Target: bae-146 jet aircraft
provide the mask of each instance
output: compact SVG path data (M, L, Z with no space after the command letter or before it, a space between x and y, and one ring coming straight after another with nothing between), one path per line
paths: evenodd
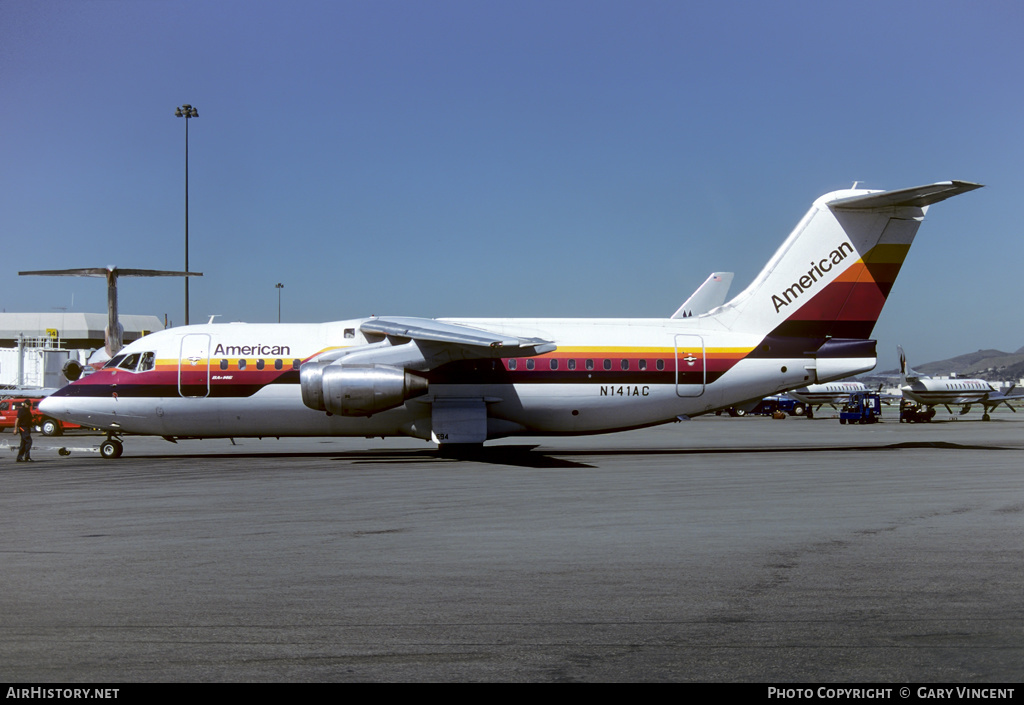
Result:
M995 389L986 380L961 378L935 379L915 371L907 365L906 357L903 348L899 346L901 389L903 397L928 408L926 421L935 416L934 406L942 405L952 414L951 405L962 405L960 414L967 414L975 403L983 406L982 420L990 421L990 412L1001 404L1005 404L1012 411L1017 412L1008 402L1012 400L1024 399L1024 393L1008 395Z
M840 379L873 369L876 363L875 341L868 339L929 205L980 187L970 182L951 181L895 191L839 190L820 197L749 286L729 302L700 315L660 319L514 319L373 317L318 324L216 324L185 326L154 333L128 345L102 369L59 390L41 403L41 411L54 417L105 430L109 435L100 448L103 457L119 457L124 434L158 435L172 441L184 438L288 436L410 436L454 447L515 435L591 434L651 426L750 402L788 389Z

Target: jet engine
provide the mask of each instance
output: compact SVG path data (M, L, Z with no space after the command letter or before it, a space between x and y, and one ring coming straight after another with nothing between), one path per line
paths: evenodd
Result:
M83 366L76 359L68 359L62 367L62 372L66 379L70 381L74 381L80 378L84 370Z
M300 367L300 381L301 393L304 404L313 409L346 416L367 416L399 406L406 400L426 393L428 384L427 380L395 367L384 365L350 365L310 362Z

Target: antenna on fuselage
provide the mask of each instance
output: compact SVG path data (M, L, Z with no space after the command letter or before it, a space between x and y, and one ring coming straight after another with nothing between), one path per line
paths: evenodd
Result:
M202 276L203 273L159 270L120 268L110 265L105 268L89 268L79 269L27 271L19 272L20 276L40 275L45 276L67 276L106 277L108 290L108 322L105 331L105 348L109 357L113 357L123 346L123 329L118 320L117 297L117 280L119 276L140 277L191 276Z

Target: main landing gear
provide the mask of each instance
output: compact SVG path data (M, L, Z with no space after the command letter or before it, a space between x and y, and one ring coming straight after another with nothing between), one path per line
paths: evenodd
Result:
M123 450L123 444L120 439L115 438L112 436L108 436L106 440L101 444L99 450L102 457L106 459L115 459L121 457Z

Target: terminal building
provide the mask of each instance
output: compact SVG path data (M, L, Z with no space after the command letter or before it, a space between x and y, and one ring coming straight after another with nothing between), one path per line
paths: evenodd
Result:
M108 317L106 313L82 313L64 312L42 313L5 313L0 313L0 388L52 388L64 386L68 382L61 371L67 361L73 359L84 365L95 351L104 347L104 333ZM159 317L143 315L120 315L119 320L123 330L123 342L127 344L165 326Z

